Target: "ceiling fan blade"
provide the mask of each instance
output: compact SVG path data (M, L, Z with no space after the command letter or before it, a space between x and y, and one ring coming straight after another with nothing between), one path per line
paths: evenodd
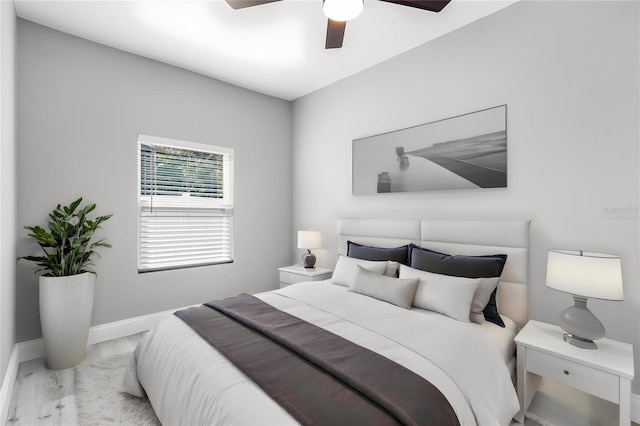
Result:
M434 12L440 12L451 0L380 0L387 2L396 4L406 6L417 8Z
M334 21L328 18L325 48L326 49L342 48L343 43L344 34L346 26L346 21Z
M256 6L273 2L279 1L281 0L225 0L233 9L241 9L249 7Z

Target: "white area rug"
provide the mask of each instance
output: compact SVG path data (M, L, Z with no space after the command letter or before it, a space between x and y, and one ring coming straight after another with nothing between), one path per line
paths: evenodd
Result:
M76 399L78 407L78 417L80 426L113 425L136 425L143 426L160 424L147 398L138 398L122 392L123 379L127 364L132 355L130 352L91 363L81 364L76 367L75 383L76 389Z

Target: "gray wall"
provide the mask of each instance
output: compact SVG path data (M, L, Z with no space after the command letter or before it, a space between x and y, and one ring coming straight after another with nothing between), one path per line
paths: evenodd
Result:
M523 1L345 80L294 101L293 110L293 229L318 229L323 231L324 250L316 250L319 266L332 267L335 262L336 217L531 218L530 317L557 324L559 311L572 304L572 296L545 288L546 256L550 248L571 248L619 254L622 258L625 298L624 302L588 301L591 308L604 324L610 337L635 344L636 371L640 371L639 178L639 51L639 2L535 2ZM357 197L351 194L351 160L352 140L502 104L508 104L508 188L492 190L461 190ZM634 392L640 392L640 379L634 380Z
M16 19L14 3L1 1L0 6L0 140L0 343L0 384L4 379L10 356L16 341L15 336L15 304L16 256L15 242L16 234L16 93L15 81L16 77Z
M97 278L92 325L102 324L245 292L257 292L277 288L277 267L289 264L291 231L291 103L233 86L190 72L93 43L22 20L18 21L18 255L37 253L37 247L28 237L24 225L44 224L47 214L59 203L67 203L81 195L89 202L96 202L98 214L114 214L113 218L104 224L102 234L114 247L103 251L97 262ZM137 162L137 137L139 133L235 148L234 225L235 262L230 264L139 274L136 263L137 201L136 184ZM33 265L21 260L18 264L17 302L17 340L21 341L40 337L37 282Z

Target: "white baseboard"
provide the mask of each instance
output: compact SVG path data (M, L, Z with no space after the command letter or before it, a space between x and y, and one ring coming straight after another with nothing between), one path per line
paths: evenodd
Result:
M174 309L157 313L150 314L133 318L96 326L90 328L88 339L88 345L91 345L147 331L155 328L158 323L172 315L176 311L187 307Z
M6 425L9 413L9 407L11 402L11 398L17 375L19 363L18 358L18 352L16 346L14 346L9 361L2 385L0 388L0 405L1 409L0 416L0 425Z
M172 315L177 310L184 309L192 306L179 308L141 316L91 327L89 332L87 345L91 345L147 331L155 327L158 323ZM38 358L45 356L43 339L40 338L16 344L18 363Z

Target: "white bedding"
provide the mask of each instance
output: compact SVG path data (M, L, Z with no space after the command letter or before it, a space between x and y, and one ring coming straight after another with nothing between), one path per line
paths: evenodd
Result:
M461 425L508 425L520 407L503 354L478 324L459 322L439 314L418 309L406 310L378 300L350 292L346 288L326 282L298 284L256 296L273 306L386 356L429 380L446 396L459 418ZM177 317L172 317L162 323L145 337L136 350L137 375L163 425L245 424L276 425L297 424L293 418Z
M502 356L504 362L507 363L513 358L516 350L515 337L518 332L518 327L513 320L501 314L505 327L503 328L498 326L490 322L486 321L481 325L478 326L486 332L494 343Z

